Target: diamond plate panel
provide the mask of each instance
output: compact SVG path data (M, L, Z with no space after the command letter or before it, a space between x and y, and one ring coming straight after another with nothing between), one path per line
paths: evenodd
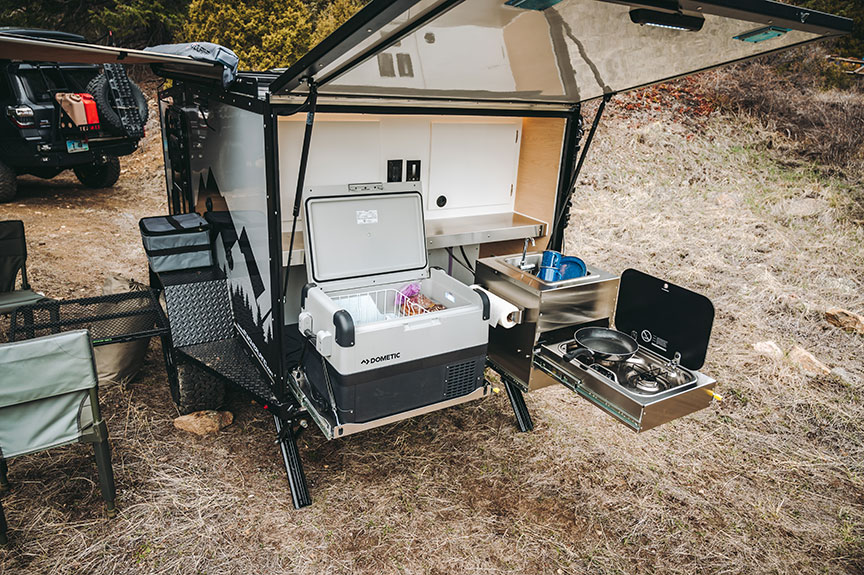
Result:
M168 316L170 321L173 344L175 348L227 339L234 337L233 316L226 280L217 280L175 285L165 287L165 294Z
M260 368L244 349L244 345L237 337L229 339L198 344L183 347L180 352L218 373L232 383L244 389L263 402L275 405L280 404L272 392L269 381L262 374Z

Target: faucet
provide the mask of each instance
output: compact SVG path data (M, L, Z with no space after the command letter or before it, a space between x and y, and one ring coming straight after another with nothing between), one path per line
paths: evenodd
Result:
M536 243L533 237L529 237L525 239L520 265L520 269L524 271L535 266L526 263L527 259L527 253L529 242L531 243L532 247L536 246Z

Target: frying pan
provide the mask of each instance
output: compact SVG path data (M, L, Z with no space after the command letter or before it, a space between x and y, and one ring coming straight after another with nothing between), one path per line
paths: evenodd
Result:
M568 346L568 352L564 357L569 361L584 354L586 350L592 354L595 360L617 362L623 361L634 355L638 349L638 344L633 338L621 332L612 329L599 327L586 327L576 331L574 336L575 342Z

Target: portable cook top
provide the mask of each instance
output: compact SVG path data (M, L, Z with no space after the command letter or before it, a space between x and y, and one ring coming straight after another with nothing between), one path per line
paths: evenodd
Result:
M579 346L573 341L557 342L544 345L535 357L536 366L564 385L582 395L636 431L643 431L706 407L716 397L714 393L715 380L697 371L703 366L714 318L714 305L704 296L636 270L628 269L621 276L614 321L618 330L633 337L640 345L633 358L622 361L605 361L586 353L573 353Z
M484 396L489 393L483 376L488 338L489 302L481 294L438 269L428 267L422 197L418 183L330 186L308 189L303 207L309 283L303 289L298 330L308 338L293 387L296 398L306 405L327 436L344 435L418 414L417 410L430 411Z

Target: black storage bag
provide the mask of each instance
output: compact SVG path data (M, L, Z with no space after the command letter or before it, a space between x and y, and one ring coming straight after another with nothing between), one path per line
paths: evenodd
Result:
M170 216L147 217L140 220L139 225L143 243L151 268L155 273L212 266L213 262L208 221L195 213Z

